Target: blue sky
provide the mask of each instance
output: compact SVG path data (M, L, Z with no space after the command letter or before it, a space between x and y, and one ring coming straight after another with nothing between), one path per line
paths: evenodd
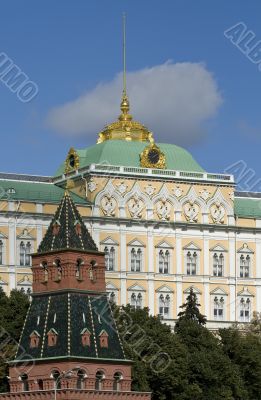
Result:
M73 101L95 89L98 85L113 81L122 68L121 41L122 11L127 12L127 65L133 81L136 72L162 65L168 61L173 64L180 63L202 64L205 71L210 74L216 85L216 91L222 100L211 117L202 122L193 134L188 133L184 145L205 169L212 172L223 172L232 164L244 160L246 167L255 171L257 181L261 176L261 168L259 150L261 139L260 103L261 99L261 73L256 65L224 36L224 31L241 21L261 40L260 12L261 4L259 0L248 2L241 0L196 0L163 0L142 0L51 1L37 2L29 0L23 2L10 0L1 4L0 24L1 52L5 53L39 86L39 93L31 102L23 103L0 81L0 121L1 143L0 171L38 174L45 175L53 174L71 146L79 148L95 143L99 129L116 118L117 114L108 121L104 121L92 134L64 134L47 121L50 111ZM173 132L169 131L168 142L183 144L173 120ZM156 130L148 122L149 115L145 123L153 130L157 141L161 141L160 123L155 122ZM97 114L101 111L97 102Z

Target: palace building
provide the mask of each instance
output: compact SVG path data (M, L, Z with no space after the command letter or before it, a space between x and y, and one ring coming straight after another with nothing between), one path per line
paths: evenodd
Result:
M81 150L71 148L53 177L6 174L0 174L0 284L7 293L15 287L30 293L32 285L31 254L36 251L44 236L52 217L63 195L65 186L69 184L71 196L99 250L105 252L106 266L106 288L109 298L117 304L129 303L134 307L149 307L151 314L160 314L164 320L173 325L181 305L192 287L197 294L201 307L201 312L207 316L209 328L214 329L236 322L249 322L254 311L261 311L261 193L236 193L234 176L206 172L186 150L173 144L155 142L153 135L145 126L133 120L129 112L129 101L124 90L121 105L121 113L117 121L107 125L98 136L97 144Z

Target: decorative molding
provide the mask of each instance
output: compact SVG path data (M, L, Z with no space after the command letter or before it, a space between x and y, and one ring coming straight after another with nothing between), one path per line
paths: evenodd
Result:
M197 251L201 251L201 248L196 245L192 240L191 242L183 247L183 250L188 250Z
M170 249L174 249L174 246L168 243L167 241L163 240L159 242L155 247L156 248L163 248Z
M141 292L146 292L146 291L143 287L138 284L134 284L128 288L127 287L127 291L135 291L139 292L143 291Z
M250 254L254 254L254 251L251 249L249 247L247 243L244 243L242 247L237 250L237 253L243 253Z
M108 237L105 239L101 241L100 242L101 245L106 245L119 246L119 242L115 241L114 239L109 236L110 237Z
M159 287L156 291L156 293L174 293L174 290L170 288L170 287L166 285L163 285Z
M254 296L248 289L248 287L244 287L241 291L237 293L237 296L241 296L254 297Z
M210 291L210 294L213 295L228 296L228 293L226 291L219 287L215 288L214 290Z
M208 250L211 252L223 252L221 253L225 252L228 252L228 250L221 245L219 244L216 245Z
M137 239L134 239L128 243L127 244L128 247L146 247L146 245L142 242Z

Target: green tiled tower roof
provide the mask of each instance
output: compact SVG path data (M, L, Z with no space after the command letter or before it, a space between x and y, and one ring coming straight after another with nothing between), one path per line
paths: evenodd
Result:
M68 249L87 251L98 251L97 247L86 227L75 205L68 192L66 190L64 196L49 226L45 236L38 248L38 253L48 253L46 252Z
M25 323L17 355L14 362L25 360L29 357L35 360L54 358L66 358L70 357L74 358L91 359L125 360L124 353L106 294L101 294L96 296L80 293L63 293L65 294L34 295ZM39 336L39 346L35 348L31 348L29 340L30 336L36 329ZM57 342L56 346L48 346L48 332L52 330L57 333ZM90 346L84 346L80 337L85 329L90 333ZM101 347L99 337L104 329L108 335L108 347Z
M136 141L116 140L108 140L102 143L97 144L88 148L76 151L79 157L79 168L87 167L91 164L104 164L126 166L140 167L140 155L148 143ZM157 143L157 145L166 157L166 168L172 170L190 171L199 172L204 172L203 168L197 163L189 152L183 148L173 144ZM57 176L63 174L65 169L65 163L63 163L55 174Z

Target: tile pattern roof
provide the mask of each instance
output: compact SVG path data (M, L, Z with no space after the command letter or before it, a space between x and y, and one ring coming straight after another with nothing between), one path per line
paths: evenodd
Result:
M75 357L117 360L125 360L125 356L115 323L106 294L96 296L85 293L71 293L50 294L45 296L39 295L33 296L32 303L26 319L18 351L15 362L31 358L36 360L57 357ZM52 329L58 332L56 346L48 346L48 340L47 333ZM36 329L40 336L39 342L39 346L35 348L30 347L30 335ZM81 339L82 331L87 328L90 333L90 346L84 346ZM101 347L99 336L104 329L108 335L108 347Z
M45 236L39 246L38 251L40 253L44 253L56 250L71 249L86 251L98 251L98 249L87 229L75 205L68 192L69 191L65 191L64 196L49 226Z
M8 200L13 201L25 201L43 203L50 203L59 204L64 194L64 189L57 186L52 183L35 182L27 181L24 182L20 180L0 180L0 200L4 201ZM88 205L90 203L81 197L73 193L71 195L76 204Z

